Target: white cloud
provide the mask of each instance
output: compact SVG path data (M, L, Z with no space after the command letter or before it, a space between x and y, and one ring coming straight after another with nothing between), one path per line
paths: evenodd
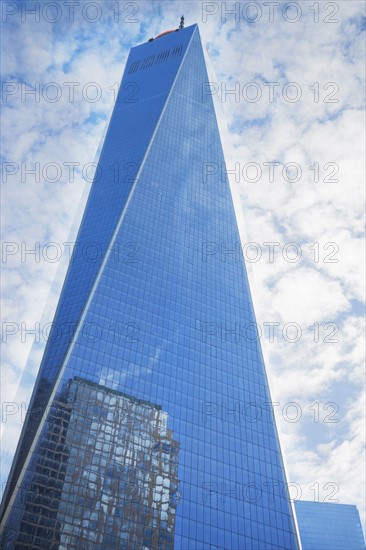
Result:
M296 320L303 324L308 324L314 322L319 319L328 319L332 320L336 318L340 312L349 309L349 305L345 296L339 283L327 279L314 269L303 269L299 268L295 271L287 274L279 280L272 290L274 294L273 302L273 308L279 319L285 322Z

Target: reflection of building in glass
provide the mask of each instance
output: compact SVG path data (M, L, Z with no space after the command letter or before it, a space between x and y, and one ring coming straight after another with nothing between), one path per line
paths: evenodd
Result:
M325 502L299 501L294 502L302 546L303 550L366 550L359 514L356 506L354 505Z
M178 484L177 473L179 444L173 440L171 431L167 429L167 415L158 406L134 399L121 393L79 378L70 380L50 411L47 433L42 442L33 476L25 496L25 512L20 516L19 533L14 539L16 549L29 549L34 544L48 550L88 549L93 548L102 550L120 548L168 549L173 548L174 529Z

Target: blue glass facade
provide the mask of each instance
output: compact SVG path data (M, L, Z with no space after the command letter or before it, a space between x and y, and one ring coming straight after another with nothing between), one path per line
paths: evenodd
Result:
M295 507L301 541L303 550L366 550L359 514L356 506L324 502L296 501Z
M240 243L230 188L221 171L204 178L206 164L214 160L221 167L224 159L212 98L202 93L208 78L198 26L194 25L132 49L127 64L93 184L60 300L10 477L10 488L5 496L2 541L4 548L153 549L237 550L298 549L298 544L260 345L253 327L255 319L244 262L237 254L213 254L221 243Z

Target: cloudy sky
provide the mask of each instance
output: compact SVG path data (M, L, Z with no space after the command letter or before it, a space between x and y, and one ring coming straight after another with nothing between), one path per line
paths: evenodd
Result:
M2 2L2 67L3 135L2 143L3 273L3 399L7 402L26 403L45 343L42 326L51 321L71 250L62 243L73 241L90 185L96 157L130 48L167 29L176 27L183 12L187 25L198 23L202 37L217 76L210 88L223 106L228 129L227 166L239 190L248 238L243 250L248 261L254 300L271 382L290 482L294 483L294 495L306 499L356 504L364 514L364 419L364 339L364 221L363 212L364 120L363 107L365 4L360 1L316 2L171 2L61 1L41 2L33 15L34 2ZM8 461L17 439L5 442ZM21 391L17 388L27 363L25 384ZM33 328L37 335L26 333Z

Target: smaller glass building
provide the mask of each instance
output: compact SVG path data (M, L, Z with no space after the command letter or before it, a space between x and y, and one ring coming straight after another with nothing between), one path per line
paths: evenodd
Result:
M366 550L358 509L355 505L341 504L335 504L326 502L296 501L295 506L301 542L303 550Z

